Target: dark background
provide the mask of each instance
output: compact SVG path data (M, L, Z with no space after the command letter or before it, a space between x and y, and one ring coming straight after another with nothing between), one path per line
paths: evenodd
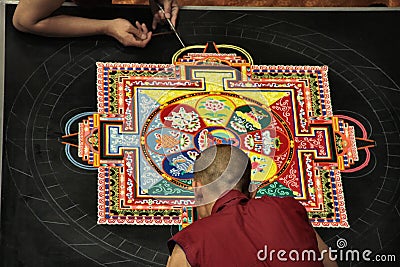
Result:
M1 266L162 266L167 260L166 240L177 231L177 227L143 226L112 226L96 225L97 201L97 172L79 170L66 159L63 146L59 141L65 122L74 115L84 112L96 111L96 61L159 63L170 63L172 55L181 47L173 35L155 37L145 49L125 48L111 38L100 36L73 39L45 38L17 32L10 23L15 6L9 5L7 9L6 44L6 64L4 149L1 227ZM400 99L399 52L400 42L399 11L371 12L195 11L181 10L178 28L186 45L203 44L208 41L237 45L248 51L253 57L255 64L276 65L329 65L329 77L334 114L350 115L365 125L371 139L376 141L369 166L357 173L342 175L347 212L351 229L317 229L325 241L335 250L337 239L344 238L347 242L347 249L370 249L376 254L396 254L397 263L378 263L384 266L398 266L400 259L400 223L399 200L400 154L399 113ZM82 14L96 18L123 17L144 21L150 25L151 17L148 8L112 8L84 9L72 7L62 9L59 13ZM377 266L377 262L342 262L339 266Z

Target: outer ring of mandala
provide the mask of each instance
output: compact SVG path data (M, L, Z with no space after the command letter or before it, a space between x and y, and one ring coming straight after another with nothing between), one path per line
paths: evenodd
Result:
M147 161L157 172L159 174L166 180L180 187L185 189L192 190L192 187L185 183L180 182L178 179L167 174L156 165L153 161L151 157L147 151L148 149L146 142L146 135L148 132L148 128L154 117L164 109L164 108L181 100L196 96L203 96L208 95L214 92L199 92L197 93L189 94L184 96L180 96L168 101L157 108L151 112L143 126L142 130L140 135L141 149ZM286 136L287 136L290 144L289 148L289 152L285 163L271 178L267 179L259 185L259 189L267 186L278 178L280 174L284 173L289 166L293 158L294 148L293 143L294 139L293 134L284 120L275 112L265 105L251 98L241 95L235 93L227 92L217 92L216 94L228 97L232 97L239 98L257 105L267 111L272 113L272 118L276 118L282 125L284 127Z

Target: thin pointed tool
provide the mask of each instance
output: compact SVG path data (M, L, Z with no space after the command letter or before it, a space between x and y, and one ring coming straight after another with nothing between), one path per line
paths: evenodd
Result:
M181 44L184 48L186 47L180 37L174 26L169 18L166 18L167 21L170 27L175 34ZM165 17L165 12L162 6L158 3L157 2L158 7L163 13Z

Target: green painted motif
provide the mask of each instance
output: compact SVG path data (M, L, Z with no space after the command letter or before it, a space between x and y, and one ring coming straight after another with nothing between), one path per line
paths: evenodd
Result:
M177 196L175 195L184 196L193 196L193 192L189 190L184 189L173 184L163 179L161 181L157 183L148 190L148 194L151 196L171 196L169 195Z
M323 185L324 208L323 211L317 212L308 213L309 219L318 218L334 218L334 207L332 197L333 192L332 191L331 183L332 183L329 171L325 170L320 170L321 174L321 181ZM294 197L292 190L288 188L276 181L275 182L259 190L258 191L256 196L261 197L266 195L276 197Z
M190 179L183 179L178 181L180 181L180 182L185 184L189 186L192 186L192 181L194 180Z
M263 188L259 189L256 195L258 197L264 196L266 195L276 197L292 197L294 196L292 190L291 190L280 183L276 181Z
M271 121L271 116L268 112L261 108L257 106L253 105L247 105L245 106L241 106L236 109L229 122L228 127L235 131L239 135L244 133L251 132L262 129L268 127Z
M340 154L342 153L344 148L342 147L344 147L343 143L343 139L342 138L339 134L335 133L336 148L339 155Z

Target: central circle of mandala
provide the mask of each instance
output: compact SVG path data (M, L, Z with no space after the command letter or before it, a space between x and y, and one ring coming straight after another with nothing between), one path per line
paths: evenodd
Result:
M218 93L202 92L177 97L156 108L148 117L141 131L141 146L146 159L153 168L167 180L179 186L187 188L190 183L186 182L193 177L193 165L197 156L208 147L217 144L229 144L240 148L247 153L252 163L252 180L260 183L276 174L278 170L273 156L289 148L289 140L288 133L274 130L276 126L280 125L279 129L285 129L283 121L274 119L273 115L266 105L252 99L233 93L218 92Z

